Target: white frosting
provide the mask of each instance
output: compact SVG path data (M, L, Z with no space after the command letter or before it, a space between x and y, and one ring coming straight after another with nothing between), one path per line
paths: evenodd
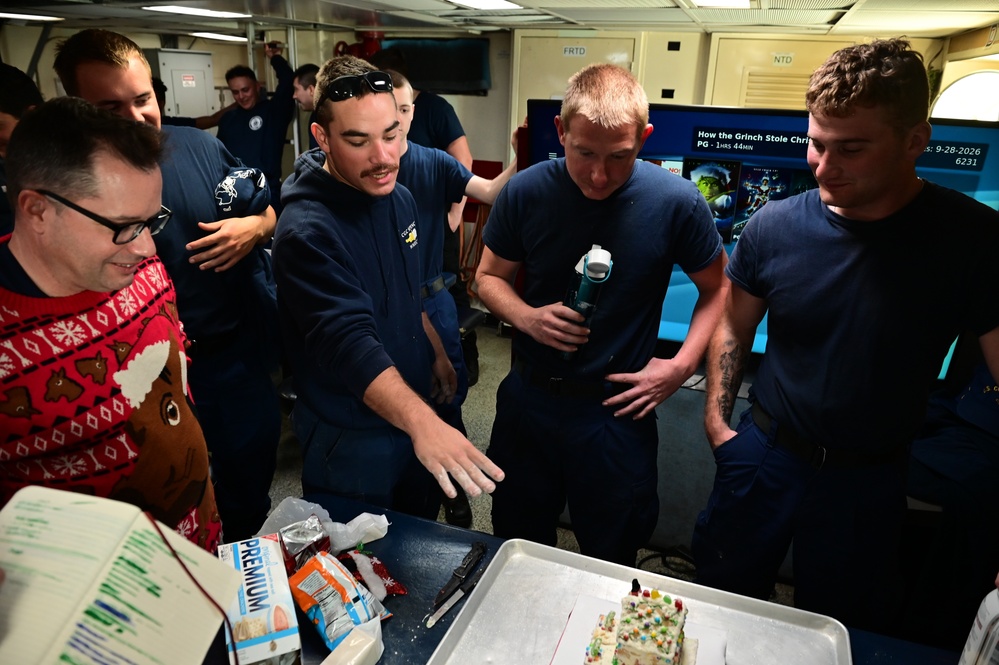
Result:
M683 631L687 610L682 601L661 594L655 590L626 595L621 602L621 610L617 618L613 612L601 616L599 624L593 632L584 660L584 665L680 665L684 640ZM684 664L693 660L683 659Z

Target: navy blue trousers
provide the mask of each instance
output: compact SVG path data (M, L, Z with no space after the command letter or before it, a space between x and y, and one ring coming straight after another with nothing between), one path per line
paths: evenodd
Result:
M391 426L369 429L348 429L323 421L299 399L293 410L293 425L303 453L302 493L329 493L414 515L435 520L439 511L441 494L435 479L417 459L409 435Z
M714 486L704 511L697 517L692 544L698 583L757 598L768 598L776 580L778 570L793 541L794 605L798 608L829 615L850 626L878 632L888 631L898 613L901 588L899 550L902 524L906 510L904 468L902 463L854 469L816 469L773 442L773 435L756 426L748 409L742 416L736 436L715 450L716 472Z
M269 373L271 364L253 344L254 335L242 335L232 347L213 354L193 355L189 376L192 394L210 454L216 500L223 524L223 534L227 543L252 537L266 518L270 505L269 492L276 465L276 455L280 434L281 420L278 396Z
M911 544L905 555L914 564L906 595L907 603L902 624L904 638L954 650L962 649L982 599L993 589L999 562L999 438L961 419L949 409L931 401L927 419L920 437L913 441L909 465L908 492L910 496L941 507L935 530ZM922 619L926 611L926 589L934 589L935 602L948 610L939 614L932 631L927 632Z
M634 567L637 550L647 544L658 519L657 472L658 436L654 414L636 422L629 417L614 419L613 409L601 406L600 400L555 397L527 384L515 370L505 378L498 389L496 416L487 455L507 473L493 495L492 519L495 535L506 538L522 538L555 546L557 519L568 502L574 533L584 554Z
M465 364L459 329L456 304L453 297L445 288L422 300L424 310L441 340L445 351L457 374L457 386L454 399L451 403L434 404L434 408L442 420L461 432L465 433L461 412L461 407L468 393L468 376Z

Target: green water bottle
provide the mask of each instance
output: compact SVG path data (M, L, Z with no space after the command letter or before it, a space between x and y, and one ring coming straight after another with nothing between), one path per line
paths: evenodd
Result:
M595 243L591 249L581 257L575 268L572 279L563 301L564 305L581 314L585 317L581 325L588 327L596 308L602 286L609 278L612 266L611 253ZM561 352L563 359L570 360L575 352Z

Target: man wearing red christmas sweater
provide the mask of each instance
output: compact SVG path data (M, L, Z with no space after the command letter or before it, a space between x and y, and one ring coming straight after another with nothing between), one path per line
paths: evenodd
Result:
M24 117L11 138L7 154L8 189L16 213L13 233L0 239L0 506L25 485L41 485L125 501L136 505L211 552L221 540L221 525L210 480L207 446L187 392L187 361L173 286L156 254L152 236L165 226L171 213L161 206L160 135L153 127L125 120L75 98L59 98L41 105Z

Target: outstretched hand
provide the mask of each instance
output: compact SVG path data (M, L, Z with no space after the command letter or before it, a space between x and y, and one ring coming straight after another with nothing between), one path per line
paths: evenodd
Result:
M434 418L427 431L413 438L414 450L418 459L435 478L447 497L455 498L457 493L450 479L452 477L471 497L480 496L482 492L491 493L496 489L495 483L503 480L505 476L504 472L459 432L442 421L438 418Z

